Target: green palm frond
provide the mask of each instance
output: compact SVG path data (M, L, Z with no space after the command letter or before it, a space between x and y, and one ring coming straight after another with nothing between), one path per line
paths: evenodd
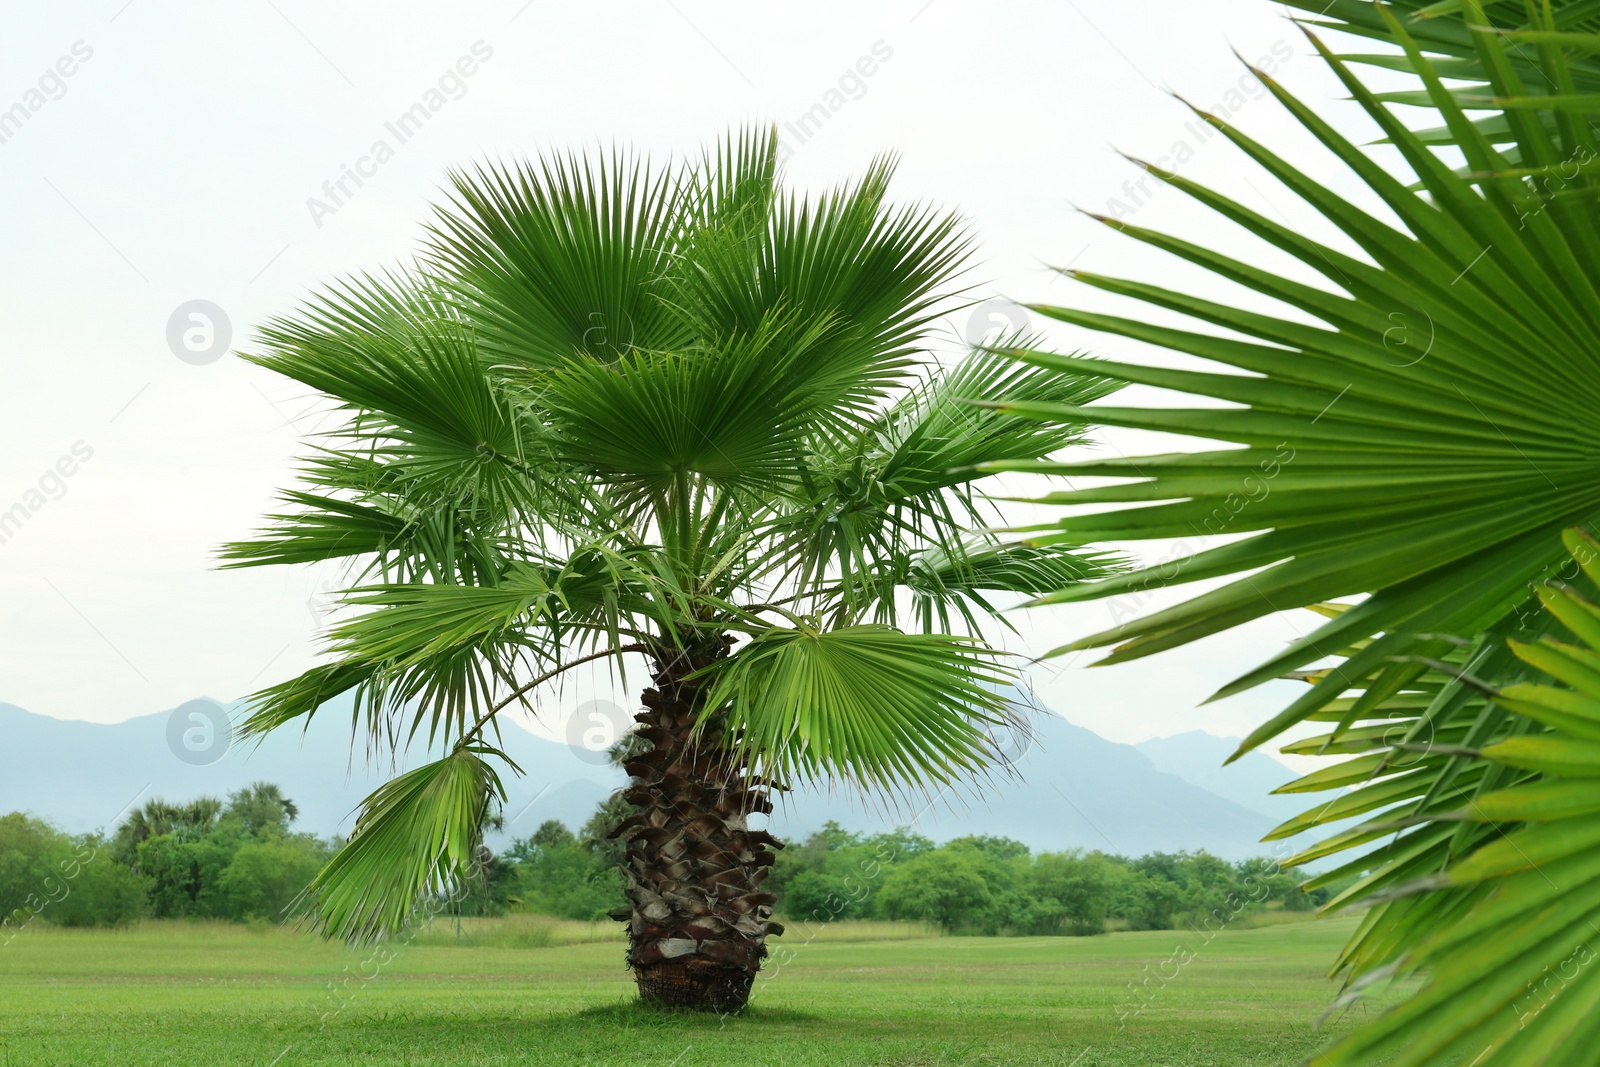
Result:
M774 315L800 314L821 330L805 360L807 394L837 414L861 414L888 391L904 383L913 369L917 347L940 307L954 295L948 286L969 253L970 243L955 217L923 207L891 208L885 199L895 166L890 158L875 160L863 178L814 199L780 192L764 225L752 236L742 226L699 236L685 254L684 268L673 275L672 297L703 336L714 339L756 334ZM775 130L769 148L776 153Z
M303 320L282 320L262 330L263 352L246 357L339 402L347 419L325 434L332 443L350 442L408 500L440 503L474 511L487 523L510 524L520 513L549 511L554 501L536 491L550 482L540 474L552 462L542 427L518 402L518 396L489 374L471 327L451 318L429 318L417 307L415 319L396 326L377 318L381 310L409 299L407 289L386 289L373 283L325 295Z
M267 514L267 523L253 540L226 544L219 553L225 567L236 568L278 563L337 562L351 567L355 582L375 575L385 581L493 581L519 550L512 516L494 513L467 494L451 497L417 494L403 464L379 459L371 454L320 447L301 466L303 481L317 491L289 490L279 495L282 503L293 509ZM561 514L559 507L541 508L541 513Z
M1227 375L1093 362L1100 375L1233 403L1232 408L1144 409L1018 403L1004 410L1041 417L1093 417L1108 424L1181 433L1233 443L1230 450L1055 465L1063 473L1130 479L1123 484L1053 494L1051 503L1137 505L1062 520L1055 536L1078 541L1249 534L1242 540L1196 553L1180 567L1137 571L1051 599L1082 599L1266 568L1199 597L1077 643L1082 647L1118 644L1112 659L1136 658L1286 608L1365 591L1374 595L1222 691L1228 694L1316 659L1328 648L1384 633L1330 679L1350 685L1390 656L1429 645L1414 633L1476 633L1526 599L1526 584L1562 561L1560 530L1600 508L1600 478L1586 458L1600 429L1578 397L1600 399L1600 382L1586 373L1585 329L1600 323L1600 298L1586 274L1555 273L1536 254L1567 239L1542 216L1519 233L1500 206L1486 202L1413 141L1411 160L1429 181L1431 198L1410 194L1274 83L1273 92L1423 237L1413 237L1363 213L1229 126L1217 125L1248 154L1289 183L1378 260L1372 266L1330 250L1177 175L1157 173L1323 272L1346 296L1300 285L1217 253L1129 225L1120 229L1323 319L1324 327L1247 312L1145 284L1079 273L1080 280L1168 308L1254 339L1245 341L1071 309L1040 307L1048 316L1185 351L1249 373ZM1254 744L1338 695L1339 685L1325 684L1248 741ZM1400 129L1336 60L1330 59L1376 120ZM1077 358L1028 353L1024 358L1080 375L1090 367ZM1397 321L1428 332L1397 349ZM1046 469L1044 464L1001 464L989 469Z
M1427 976L1418 994L1313 1061L1328 1066L1368 1063L1378 1055L1398 1067L1436 1063L1452 1054L1486 1063L1577 1065L1589 1063L1600 1036L1600 973L1593 967L1600 938L1600 759L1600 606L1570 585L1542 586L1539 597L1562 631L1530 641L1510 640L1508 649L1533 677L1494 690L1491 701L1503 724L1483 738L1461 737L1465 768L1449 794L1440 793L1434 822L1426 832L1442 840L1461 833L1477 844L1444 871L1386 887L1394 899L1382 921L1403 951L1392 953L1395 973ZM1595 540L1575 533L1568 539L1591 582L1600 579Z
M630 623L651 611L651 580L625 557L597 545L576 549L564 563L523 561L512 565L491 584L403 583L356 587L345 592L344 603L358 611L329 630L328 647L336 662L257 696L242 732L251 737L313 712L330 697L352 691L356 713L373 745L380 749L414 737L425 723L430 745L445 735L457 740L472 731L479 710L493 705L518 674L546 671L562 662L563 652L642 636ZM396 719L410 719L409 729Z
M307 725L311 716L327 703L344 694L372 684L382 666L368 661L345 661L318 665L295 677L256 692L247 701L249 715L237 730L242 738L260 738L274 729L302 718Z
M995 757L986 726L1010 725L1015 713L1001 691L1015 676L995 652L974 641L937 634L905 633L886 626L864 625L828 630L770 628L712 671L713 687L706 704L736 750L779 782L831 779L846 782L868 795L912 791L935 792L1004 762Z
M1415 131L1420 140L1431 145L1462 145L1464 139L1482 139L1501 148L1508 163L1520 169L1493 172L1503 174L1541 174L1555 180L1548 194L1552 200L1594 195L1570 184L1578 168L1592 168L1596 160L1591 155L1554 162L1523 153L1528 144L1527 125L1537 123L1544 138L1573 137L1572 115L1594 113L1600 105L1600 17L1587 0L1559 0L1535 5L1506 3L1431 3L1426 0L1396 0L1384 7L1369 0L1290 0L1289 6L1311 12L1310 24L1386 43L1395 41L1394 19L1399 18L1418 49L1429 56L1434 72L1452 83L1450 87L1425 87L1374 94L1383 103L1434 108L1437 92L1444 92L1459 110L1475 112L1469 123L1452 123ZM1341 60L1414 76L1418 72L1409 57L1388 52L1340 53Z
M471 309L480 344L490 359L534 371L555 369L577 354L609 362L633 347L668 351L693 337L662 297L663 279L670 274L689 201L683 177L615 152L597 157L549 157L537 162L481 167L451 175L452 201L438 210L424 257L427 264Z
M970 528L990 525L1000 514L973 493L974 483L984 477L977 464L1005 459L1039 461L1085 441L1082 423L1048 422L1001 411L998 401L1087 404L1115 392L1121 384L1091 373L1067 375L1019 364L1002 353L980 349L934 374L869 423L820 438L808 456L796 507L777 519L778 533L789 549L782 561L804 574L838 573L841 602L852 612L878 611L878 621L894 622L895 590L910 585L920 594L923 617L931 608L947 625L954 594L966 595L980 588L1042 593L1046 587L1036 582L1023 589L1014 584L988 585L955 577L979 568L997 576L996 553L1007 552L1013 564L1049 559L1061 581L1048 589L1109 573L1121 567L1110 555L1082 552L1060 542L1007 549L993 535L971 535ZM903 551L908 533L930 545L929 554L914 558ZM962 609L969 625L977 621Z
M810 362L829 326L826 317L810 320L787 313L759 323L755 332L673 352L630 351L611 363L575 359L548 377L542 402L550 412L554 445L563 459L647 496L667 494L686 471L701 476L725 492L755 485L768 491L794 481L805 441L825 410L819 410Z
M1478 96L1490 90L1488 68L1477 34L1491 32L1515 43L1568 49L1565 71L1576 89L1590 91L1600 89L1600 63L1594 62L1595 42L1600 40L1600 13L1583 0L1563 0L1548 4L1530 5L1505 2L1437 3L1432 0L1393 0L1387 5L1403 22L1407 32L1432 59L1437 69L1448 78L1479 83ZM1311 13L1308 23L1388 44L1394 40L1390 22L1372 0L1287 0L1288 7ZM1525 83L1536 86L1549 85L1538 48L1511 47L1500 60ZM1411 66L1390 52L1340 57L1410 74ZM1470 8L1475 16L1470 21L1459 17ZM1473 22L1485 29L1473 30Z
M871 428L883 453L881 477L888 499L910 501L973 482L977 463L1039 459L1087 442L1082 427L1067 423L1048 423L995 410L996 401L1085 405L1105 398L1121 388L1117 380L1088 373L1070 376L1020 364L1000 350L978 349L916 391L910 391Z
M1537 726L1483 695L1529 682L1533 667L1505 644L1537 638L1549 625L1530 609L1529 587L1570 569L1562 531L1600 516L1600 420L1595 338L1600 331L1600 219L1585 201L1595 190L1581 166L1557 188L1527 172L1593 157L1592 121L1561 103L1525 106L1529 56L1554 86L1572 85L1581 73L1560 48L1528 49L1490 23L1477 3L1430 6L1425 19L1403 22L1387 5L1344 3L1329 11L1398 45L1389 65L1411 73L1448 136L1415 133L1316 35L1309 39L1404 165L1388 168L1259 71L1275 99L1349 172L1338 180L1318 179L1217 117L1202 117L1339 233L1330 244L1172 171L1150 172L1316 273L1316 284L1301 283L1222 250L1110 219L1108 225L1288 309L1255 311L1138 281L1073 271L1079 281L1184 318L1040 307L1042 315L1197 357L1216 369L1182 370L1021 351L1026 363L1163 389L1198 402L1155 408L1017 402L1002 409L1039 418L1068 418L1201 438L1226 446L1215 450L1059 464L1008 461L988 469L1050 471L1104 480L1048 498L1078 513L1028 533L1039 543L1179 539L1186 557L1039 598L1061 603L1207 581L1208 590L1070 645L1112 648L1108 661L1126 661L1179 646L1273 613L1352 596L1356 601L1218 692L1227 696L1288 673L1310 683L1297 699L1247 737L1242 752L1311 719L1331 726L1295 751L1346 757L1285 789L1324 796L1321 805L1274 831L1279 838L1352 816L1361 820L1291 861L1340 856L1340 865L1309 884L1358 879L1334 904L1367 909L1337 965L1355 993L1412 961L1428 938L1446 939L1486 898L1484 885L1452 880L1498 840L1502 829L1458 814L1515 782L1522 771L1478 753L1515 750ZM1479 1032L1483 1000L1398 1010L1388 1031L1396 1048L1433 1050L1452 1032ZM1493 100L1509 101L1496 134L1445 84L1471 56ZM1531 1052L1561 1032L1552 1013L1484 1055L1479 1067L1545 1063ZM1529 17L1541 27L1584 5L1490 5L1496 18ZM1496 948L1535 953L1533 926L1507 929ZM1383 214L1358 207L1340 185L1353 175Z
M933 596L943 592L959 591L969 594L980 592L1010 592L1037 596L1079 583L1106 578L1120 568L1121 559L1109 553L1082 550L1073 545L1053 544L1041 545L1026 541L992 543L979 542L952 556L935 547L912 560L906 584L917 593Z
M695 234L731 230L750 242L758 242L767 226L780 192L779 147L775 129L747 128L731 132L702 154L689 185L694 194L689 214Z
M1474 759L1479 747L1524 732L1527 726L1487 701L1483 677L1497 677L1513 685L1531 675L1508 651L1505 628L1499 627L1469 642L1452 642L1449 652L1421 664L1422 672L1397 687L1355 688L1311 717L1335 725L1330 732L1285 745L1283 751L1302 755L1349 756L1279 788L1278 793L1318 797L1316 805L1274 829L1266 839L1283 839L1339 821L1364 815L1361 821L1308 847L1284 863L1290 866L1337 857L1339 862L1306 882L1306 890L1347 883L1324 911L1374 904L1341 954L1336 969L1350 972L1357 990L1368 976L1390 973L1415 941L1414 931L1442 924L1469 902L1465 891L1445 888L1425 897L1391 897L1397 887L1428 882L1456 856L1469 855L1498 834L1492 829L1459 821L1452 813L1504 784L1503 771ZM1327 674L1327 668L1303 676L1314 684Z
M404 773L378 789L364 801L353 835L317 876L298 903L325 933L352 942L370 942L403 927L419 906L457 890L470 877L490 806L505 799L499 776L482 756L500 754L481 745L459 748L445 758Z
M344 499L325 494L291 490L282 494L281 500L297 510L267 515L270 525L262 530L259 540L226 544L219 554L229 568L291 563L313 563L359 556L385 556L399 549L415 529L412 519L374 502ZM404 552L403 557L412 558L416 553Z

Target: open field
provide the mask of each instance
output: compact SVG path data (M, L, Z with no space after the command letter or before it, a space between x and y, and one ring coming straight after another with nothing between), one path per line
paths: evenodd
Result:
M711 1065L904 1064L1218 1065L1293 1065L1349 1023L1312 1028L1334 991L1320 974L1351 927L1348 920L1222 931L1208 945L1187 934L1191 961L1169 962L1186 936L1175 932L1124 933L1092 938L883 938L890 930L827 928L807 945L802 934L774 952L747 1014L727 1019L659 1014L636 1008L615 933L602 926L523 919L465 925L459 946L453 924L438 926L385 960L273 928L151 922L120 932L28 929L0 952L0 1063L13 1067L84 1065L545 1064ZM1140 1004L1128 986L1149 976L1145 1007L1119 1030L1118 1013Z

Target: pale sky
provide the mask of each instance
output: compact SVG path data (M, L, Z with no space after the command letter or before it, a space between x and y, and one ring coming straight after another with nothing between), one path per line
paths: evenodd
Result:
M222 309L238 347L266 317L289 311L318 283L408 257L447 169L482 159L622 142L657 155L692 151L742 121L793 123L820 103L828 117L800 138L786 127L791 183L814 189L855 173L885 148L902 155L897 194L962 211L981 240L980 294L1105 307L1111 299L1045 270L1062 263L1224 293L1219 284L1074 212L1124 201L1141 222L1244 248L1248 242L1173 191L1138 192L1140 173L1113 150L1180 160L1182 171L1298 221L1307 212L1219 138L1200 139L1173 89L1300 159L1308 139L1245 75L1230 46L1251 60L1274 55L1282 81L1346 121L1335 86L1279 6L1263 0L817 3L800 8L696 0L639 0L599 5L505 2L317 5L301 0L216 2L100 1L16 7L0 40L0 162L0 282L6 331L0 358L0 513L21 502L28 520L0 542L0 699L54 717L110 721L166 709L201 694L229 701L314 664L320 575L312 569L214 570L214 548L250 532L289 474L309 406L299 388L226 354L210 363L180 360L168 342L169 321L193 300ZM1197 711L1201 698L1312 624L1303 616L1271 620L1130 666L1086 672L1087 656L1034 670L1040 696L1075 722L1121 742L1195 729L1241 735L1287 699L1275 686ZM1034 654L1108 624L1110 607L1100 604L1022 613L1011 647ZM1112 356L1171 359L1110 338L1057 328L1057 344ZM401 143L388 126L421 103L428 121ZM1122 433L1104 447L1146 451L1156 442ZM1323 173L1349 185L1323 156Z

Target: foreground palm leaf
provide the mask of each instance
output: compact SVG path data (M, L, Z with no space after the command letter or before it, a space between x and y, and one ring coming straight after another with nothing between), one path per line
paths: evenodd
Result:
M1537 117L1553 126L1558 109L1594 110L1595 100L1583 103L1576 98L1600 94L1600 11L1582 0L1564 0L1547 4L1485 3L1472 13L1477 25L1489 27L1511 45L1492 59L1484 55L1476 34L1460 16L1465 5L1427 0L1393 0L1389 8L1406 20L1406 29L1422 50L1430 55L1439 74L1452 80L1451 95L1466 111L1491 105L1472 125L1478 133L1502 147L1508 158L1519 158L1520 144L1506 106L1545 113ZM1288 6L1310 13L1309 25L1337 29L1363 39L1392 44L1394 39L1387 13L1370 0L1288 0ZM1341 61L1410 73L1409 60L1391 50L1379 51L1340 52ZM1381 93L1378 99L1432 108L1433 100L1424 90ZM1459 131L1445 124L1417 134L1428 143L1457 144ZM1560 48L1563 82L1551 82L1548 48ZM1508 98L1498 87L1518 83L1533 88L1532 94ZM1491 64L1515 77L1513 83L1490 76Z
M401 925L409 916L414 900L448 892L468 880L489 806L504 796L495 770L480 757L487 753L481 746L462 746L443 759L407 772L381 787L366 803L349 844L338 852L308 888L320 923L354 940L373 939Z
M1296 701L1245 739L1247 750L1308 719L1330 723L1329 733L1299 751L1361 754L1292 787L1340 792L1282 833L1370 811L1371 821L1315 847L1301 861L1360 846L1373 849L1327 877L1364 876L1337 904L1371 908L1338 965L1357 987L1392 972L1422 940L1463 921L1484 891L1451 875L1499 837L1498 828L1457 820L1450 813L1512 783L1511 771L1475 753L1529 727L1476 689L1522 683L1533 672L1504 642L1545 631L1529 588L1569 567L1561 532L1600 516L1600 220L1593 181L1594 137L1581 86L1595 42L1568 31L1591 4L1496 5L1497 25L1471 2L1428 5L1425 19L1403 23L1386 5L1334 3L1329 15L1399 45L1381 65L1415 74L1418 88L1398 102L1429 105L1446 133L1416 134L1316 35L1309 38L1410 173L1393 172L1260 72L1271 93L1387 210L1380 218L1215 117L1204 119L1341 233L1339 248L1172 172L1151 171L1321 276L1312 286L1196 243L1107 219L1108 225L1293 309L1285 315L1260 313L1139 282L1073 271L1078 280L1196 320L1199 330L1069 308L1038 307L1042 314L1213 361L1223 373L1095 363L1108 376L1204 398L1196 408L1085 408L1027 400L1000 406L1002 412L1172 432L1230 444L1222 450L1065 464L1022 461L989 465L1118 480L1051 496L1053 504L1096 505L1033 534L1038 541L1200 539L1185 560L1042 596L1040 603L1088 599L1224 577L1231 580L1193 598L1087 638L1072 647L1113 646L1112 662L1173 648L1274 612L1366 595L1219 692L1224 697L1294 671L1311 683ZM1439 1006L1428 1035L1476 1028L1481 1003ZM1494 110L1499 128L1471 119L1443 78L1482 78L1473 107ZM1481 1066L1542 1062L1517 1041L1486 1053ZM1025 363L1080 374L1084 360L1019 350ZM1343 1051L1326 1062L1360 1063L1362 1052ZM1427 1048L1421 1021L1405 1032ZM1542 1014L1529 1028L1557 1026Z
M1566 583L1543 584L1538 593L1549 613L1529 622L1549 632L1463 647L1369 714L1387 722L1290 746L1288 751L1366 751L1362 756L1314 773L1280 791L1340 791L1332 801L1273 832L1284 837L1314 824L1382 808L1365 823L1288 861L1301 862L1420 823L1423 827L1385 850L1386 861L1329 907L1365 897L1389 901L1371 912L1346 952L1346 962L1376 978L1420 973L1427 979L1417 994L1314 1061L1326 1065L1380 1062L1405 1067L1447 1062L1587 1065L1600 1045L1600 971L1593 967L1600 936L1600 607L1590 597L1600 586L1600 541L1574 530L1566 539L1588 580L1586 593ZM1448 701L1471 711L1439 732L1428 723ZM1325 884L1373 867L1370 858L1321 875L1308 885ZM1473 672L1484 668L1515 681L1487 687ZM1416 814L1397 801L1425 798ZM1374 777L1374 762L1383 781L1349 789Z
M620 157L552 160L457 175L416 267L406 275L348 281L263 332L256 361L323 394L344 417L307 456L304 480L259 538L224 550L231 565L331 562L349 565L348 611L329 634L330 662L259 693L247 729L257 734L310 716L335 695L353 693L357 726L377 751L421 742L443 757L387 784L367 801L352 839L318 878L306 900L329 933L353 939L383 936L468 878L500 787L495 718L579 664L639 653L651 664L624 796L637 812L616 829L626 845L630 962L646 1000L727 1011L743 1006L775 925L762 883L778 842L746 819L771 810L768 789L824 778L885 798L940 793L1003 765L989 738L1014 712L1001 695L1012 671L975 635L995 593L1031 594L1111 572L1106 556L967 532L994 523L973 489L980 457L1043 459L1082 439L1079 423L1044 424L973 405L1011 395L1081 406L1116 388L1096 373L1060 375L980 350L944 372L925 355L924 339L967 249L953 217L887 204L888 163L814 201L787 193L778 180L774 133L731 139L702 161L661 170Z

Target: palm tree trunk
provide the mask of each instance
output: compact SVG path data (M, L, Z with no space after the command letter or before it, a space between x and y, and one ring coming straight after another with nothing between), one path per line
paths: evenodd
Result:
M781 843L764 831L747 829L748 814L773 810L764 788L745 779L744 768L730 761L714 722L698 740L690 736L702 710L703 692L687 676L726 654L726 640L706 650L663 654L655 663L654 688L644 691L639 733L650 747L623 762L632 780L623 797L641 809L612 832L626 843L623 867L631 906L613 914L630 922L628 960L643 1000L660 1006L727 1012L743 1009L766 950L765 937L783 932L770 918L774 896L760 889Z

